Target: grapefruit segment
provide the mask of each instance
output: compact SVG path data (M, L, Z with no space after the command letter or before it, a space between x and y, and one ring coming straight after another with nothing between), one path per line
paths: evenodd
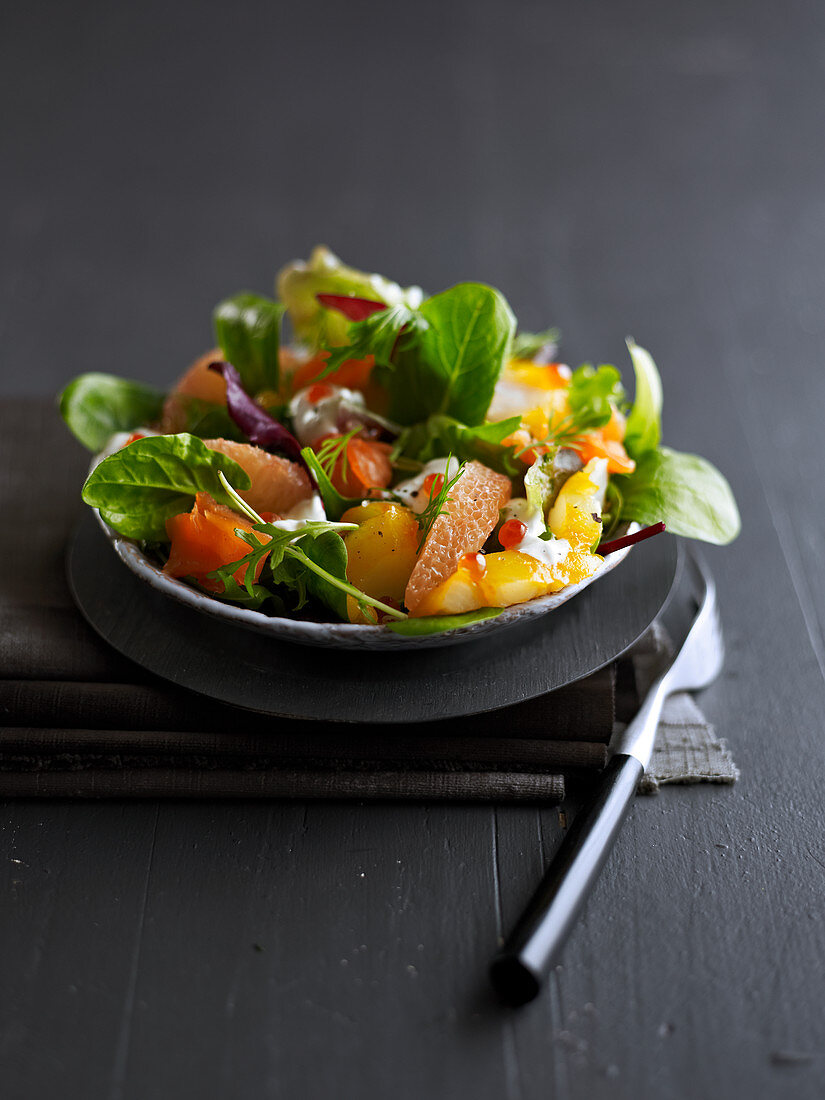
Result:
M193 399L220 406L226 406L226 384L221 374L208 370L210 363L224 359L221 350L217 347L199 357L180 378L165 400L161 416L160 427L161 434L176 434L186 429L188 406Z
M222 453L239 464L250 478L251 487L238 493L257 512L273 512L282 515L290 510L301 501L309 498L313 492L313 487L304 468L295 462L269 453L256 446L223 439L204 439L204 444L211 449Z
M426 596L456 572L461 557L479 551L499 520L499 511L511 497L510 479L493 471L476 460L467 463L461 476L451 489L445 511L436 518L423 544L405 591L405 603L411 615L422 614L419 608Z

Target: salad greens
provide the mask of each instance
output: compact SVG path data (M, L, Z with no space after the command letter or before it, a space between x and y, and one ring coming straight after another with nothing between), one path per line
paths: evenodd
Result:
M67 385L58 398L60 412L65 422L79 441L93 452L101 451L114 433L129 430L152 422L159 417L165 395L153 388L137 382L127 381L105 373L86 373L78 377Z
M584 364L573 372L568 393L568 403L574 418L585 425L584 430L605 425L611 418L613 407L622 407L625 395L620 373L615 366L604 364L596 368L589 364Z
M199 438L184 434L148 437L136 441L106 458L95 467L84 484L81 498L90 506L99 509L102 518L112 527L128 538L166 541L166 519L189 510L198 491L207 492L219 503L235 508L234 499L224 487L219 475L227 474L240 489L250 488L250 478L238 464L220 452L209 449Z
M494 389L508 353L515 328L515 317L500 292L482 284L464 283L424 301L418 311L409 332L402 336L391 364L378 361L375 380L386 387L389 397L388 415L400 424L409 425L435 414L445 414L472 426L482 424L492 398Z
M334 611L346 613L346 596L354 598L359 606L373 608L394 619L406 619L406 614L359 590L346 580L346 549L337 532L355 529L356 525L318 521L305 521L297 530L280 528L276 522L266 522L236 491L221 472L219 479L234 508L253 522L253 532L236 531L237 536L251 547L250 552L242 558L225 565L210 575L225 582L243 566L245 588L252 594L256 567L264 561L271 574L272 582L298 588L300 593L299 608L305 601L306 592L310 591ZM341 547L333 547L326 537L332 533ZM303 566L303 570L295 571L295 561ZM304 540L310 540L305 548Z
M633 365L636 379L636 392L634 404L627 419L624 443L629 454L634 458L658 447L661 436L662 386L658 370L649 352L639 346L629 337L626 341Z
M280 386L280 367L281 323L285 308L283 304L249 292L242 292L220 302L213 312L213 319L216 338L224 357L237 371L245 389L253 394L266 390L277 392Z
M449 631L481 621L494 618L501 614L505 608L498 608L486 607L462 614L449 616L426 616L414 618L408 618L403 621L388 623L387 628L393 632L405 636L424 636Z
M414 308L420 304L423 295L418 287L401 288L398 284L376 274L368 274L347 266L327 248L318 245L307 262L296 261L283 268L277 277L276 286L277 294L288 310L295 338L300 343L313 347L347 343L347 321L339 312L323 308L316 297L321 293L378 300L389 306L404 305Z
M729 484L708 460L661 446L662 384L652 356L631 339L626 340L635 376L635 397L630 406L616 366L585 364L572 371L548 361L556 355L559 331L518 332L513 311L499 291L479 282L463 282L432 296L347 266L321 246L306 261L286 265L277 278L277 300L246 291L225 299L213 310L214 331L224 362L201 357L170 394L107 374L89 372L72 381L59 396L60 411L74 436L95 454L111 446L115 432L134 432L133 440L98 463L84 484L82 496L120 534L163 548L174 538L169 519L189 511L201 492L246 518L233 532L231 516L214 509L198 530L208 504L201 499L191 518L195 565L183 551L169 567L230 603L279 615L326 614L345 621L389 622L387 628L410 636L448 630L500 614L502 593L528 590L507 552L521 544L491 521L462 544L471 557L482 553L477 580L466 569L450 600L432 603L433 588L417 595L410 579L434 532L441 532L466 464L472 463L493 502L524 494L530 515L547 515L571 475L594 457L607 480L606 495L585 506L590 529L598 519L606 554L619 524L626 520L723 545L738 536L741 521ZM575 522L555 518L543 538L578 538ZM252 489L268 512L286 519L266 522L238 493ZM221 522L221 533L200 557L203 526ZM297 346L283 348L282 321L287 314ZM226 399L218 402L211 369L224 378ZM231 440L244 466L214 447ZM357 524L341 523L343 514L361 503ZM575 494L556 513L576 516ZM326 520L290 519L291 501L295 516L325 514ZM441 477L421 468L445 461ZM429 494L419 514L407 504ZM504 551L488 574L486 554L500 554ZM493 398L502 418L488 422ZM452 478L446 456L460 464ZM411 473L416 477L404 490L398 484Z
M727 544L739 535L741 523L735 501L728 482L712 464L697 455L681 453L664 447L647 451L638 457L636 469L631 475L617 476L619 490L622 494L621 517L646 525L662 520L671 533L716 544Z
M553 327L538 333L533 333L517 331L513 341L511 354L514 359L518 359L531 361L556 353L561 334L558 328Z
M630 455L636 461L636 468L631 474L615 476L615 488L620 496L620 518L646 524L663 521L671 533L719 544L729 543L739 535L741 522L735 500L727 480L710 462L696 455L681 453L659 445L661 434L662 385L656 365L648 352L628 339L628 345L636 376L636 398L628 417L625 444Z
M321 496L326 514L332 519L337 520L350 508L360 503L360 498L349 498L342 495L334 486L321 457L310 448L306 446L301 452L301 456L307 466ZM346 444L342 448L342 453L346 454Z
M517 478L524 470L516 459L512 447L504 444L504 440L519 428L521 418L517 416L501 421L470 427L451 417L441 414L435 414L422 421L403 430L399 435L394 452L396 456L408 456L421 465L451 452L461 461L478 460L495 471Z

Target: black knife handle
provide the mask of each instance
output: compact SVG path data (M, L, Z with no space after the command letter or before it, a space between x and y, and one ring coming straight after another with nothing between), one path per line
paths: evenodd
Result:
M596 879L614 842L644 770L642 764L633 755L615 754L599 776L591 796L578 812L558 851L521 918L491 966L490 976L494 987L502 1000L511 1005L525 1004L537 995L544 977L554 963L580 910Z

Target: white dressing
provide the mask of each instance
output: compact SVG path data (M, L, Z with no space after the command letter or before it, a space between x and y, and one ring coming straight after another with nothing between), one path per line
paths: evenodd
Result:
M532 557L551 567L558 565L565 559L571 548L568 540L555 538L547 540L540 537L548 531L541 511L532 508L526 498L512 498L502 510L502 520L515 519L524 523L527 529L520 543L509 548Z
M440 475L445 476L447 481L454 477L458 471L460 464L456 456L445 456L431 460L425 465L420 472L413 477L399 483L391 492L416 513L422 513L427 506L429 494L421 492L425 481L431 475Z
M363 395L357 391L325 383L314 383L295 394L290 403L289 410L292 418L295 435L303 446L311 446L325 436L340 434L339 424L342 419L342 405L366 410ZM315 402L309 401L309 394L315 385L324 385L330 392Z
M298 521L304 522L309 521L325 521L327 518L321 497L317 492L310 497L300 501L286 512L279 523L283 522Z

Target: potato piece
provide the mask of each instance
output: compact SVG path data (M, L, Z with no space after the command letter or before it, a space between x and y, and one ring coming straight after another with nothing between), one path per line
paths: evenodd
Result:
M344 535L348 555L347 576L351 583L374 598L394 600L400 605L417 556L419 533L418 522L410 509L390 502L371 502L348 510L342 517L342 522L356 522L360 526Z

